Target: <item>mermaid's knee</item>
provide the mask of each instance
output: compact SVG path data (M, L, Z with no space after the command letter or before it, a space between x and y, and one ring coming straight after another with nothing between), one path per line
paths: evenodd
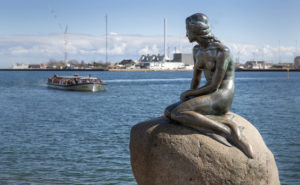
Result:
M165 108L164 113L165 116L171 119L171 113L176 106L173 104Z
M177 121L181 122L182 120L180 119L184 116L180 114L182 113L177 110L179 109L173 109L171 113L170 114L171 119Z
M164 115L168 117L169 118L171 118L171 112L173 112L175 108L176 109L182 102L183 101L179 101L179 102L172 104L166 107L164 111Z

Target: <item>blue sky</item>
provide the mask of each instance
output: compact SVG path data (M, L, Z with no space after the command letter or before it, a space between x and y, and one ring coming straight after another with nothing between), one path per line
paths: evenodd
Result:
M116 62L126 58L138 59L141 54L155 54L163 52L163 19L167 18L168 28L168 44L170 57L175 50L186 53L190 52L193 45L189 43L185 37L185 17L198 12L205 13L209 18L213 33L231 49L233 56L243 62L251 59L260 60L266 60L270 62L292 62L294 56L300 54L297 50L297 45L300 49L300 10L300 1L293 0L183 0L61 0L0 0L0 67L9 67L15 63L35 63L46 62L51 58L59 60L63 58L64 46L63 31L68 23L68 41L67 50L69 59L85 60L87 62L95 60L105 60L105 14L108 14L109 48L109 61Z

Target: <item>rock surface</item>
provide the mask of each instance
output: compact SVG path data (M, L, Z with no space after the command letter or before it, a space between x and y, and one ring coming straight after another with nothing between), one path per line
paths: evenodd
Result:
M166 117L161 117L137 124L131 129L130 143L131 165L136 180L139 185L212 185L216 184L229 185L235 184L242 185L280 185L277 167L272 153L267 147L257 129L250 123L239 115L233 114L235 122L244 127L242 133L253 147L254 155L254 159L249 158L235 146L229 147L224 145L209 137L189 128L170 122Z

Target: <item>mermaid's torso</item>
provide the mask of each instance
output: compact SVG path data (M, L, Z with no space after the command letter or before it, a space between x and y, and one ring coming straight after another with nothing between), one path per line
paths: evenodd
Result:
M217 58L221 52L226 52L226 56L225 59L228 65L226 65L225 74L219 88L205 95L210 97L210 103L214 112L211 114L223 114L229 111L233 100L234 92L234 63L228 49L221 49L215 45L213 45L207 49L201 49L199 48L195 54L195 70L202 70L206 79L208 85L212 82L213 76L216 70L217 64ZM200 99L203 95L199 96Z

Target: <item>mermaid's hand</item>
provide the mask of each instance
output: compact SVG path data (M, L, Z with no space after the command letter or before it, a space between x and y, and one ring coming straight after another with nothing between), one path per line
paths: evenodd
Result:
M193 90L188 90L184 92L183 92L180 97L181 100L184 100L188 99L189 96L191 96L191 91Z

